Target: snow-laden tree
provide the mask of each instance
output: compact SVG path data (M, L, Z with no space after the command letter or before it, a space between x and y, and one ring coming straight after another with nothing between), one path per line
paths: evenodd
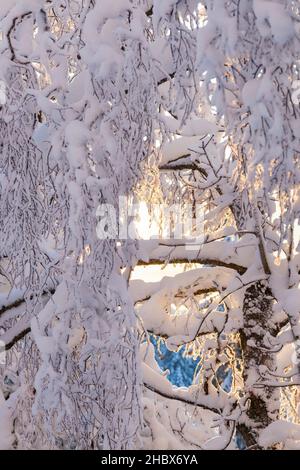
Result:
M47 0L4 1L0 5L0 40L1 76L6 93L0 112L1 145L0 246L3 287L0 315L1 339L5 344L8 359L2 369L3 384L0 398L1 446L19 448L104 448L219 449L234 448L238 442L251 449L300 447L298 400L299 375L299 234L299 104L294 98L294 84L299 74L300 9L296 1L262 0L221 1L171 0ZM180 207L182 214L172 214L171 232L166 237L162 219L156 220L157 235L151 241L123 235L134 230L134 214L125 219L120 211L120 195L130 204L136 202ZM191 387L175 388L160 369L149 337L154 337L172 350L184 349L185 353L201 359ZM145 273L160 265L171 273L164 277L157 271L138 280L138 271ZM184 221L191 221L189 236L178 237L178 230ZM231 377L229 388L224 386L224 376ZM151 222L156 219L155 207L150 213ZM196 217L200 206L203 220ZM116 208L115 218L109 208Z

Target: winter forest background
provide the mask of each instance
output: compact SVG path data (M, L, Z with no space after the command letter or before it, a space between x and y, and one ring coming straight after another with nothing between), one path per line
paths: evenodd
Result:
M300 224L300 1L291 0L0 0L0 449L300 449Z

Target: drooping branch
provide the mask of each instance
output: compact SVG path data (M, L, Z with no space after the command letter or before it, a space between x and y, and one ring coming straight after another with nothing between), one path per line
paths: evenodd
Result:
M165 265L166 263L171 264L197 264L211 266L215 266L222 267L234 270L240 274L244 274L248 268L232 263L228 263L215 259L209 259L197 258L193 259L189 258L173 258L173 256L170 260L162 259L156 259L152 258L146 261L139 260L137 264L139 266L161 265Z
M156 386L155 388L153 385L149 384L144 380L144 385L147 389L164 398L177 401L194 407L198 407L216 414L221 415L221 410L217 409L218 408L210 407L208 406L197 402L197 400L193 400L189 398L181 396L177 396L175 392L174 395L161 390Z

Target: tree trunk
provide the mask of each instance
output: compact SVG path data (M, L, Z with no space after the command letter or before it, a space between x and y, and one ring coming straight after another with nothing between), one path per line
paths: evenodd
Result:
M267 280L256 282L246 289L243 304L243 327L240 331L240 336L243 359L244 396L246 397L248 409L241 417L237 429L244 441L247 448L256 449L262 449L258 443L259 433L273 421L278 419L280 408L279 389L263 386L256 388L261 379L260 366L265 366L271 371L275 369L276 363L276 354L270 352L264 340L267 332L271 336L276 336L277 333L271 321L273 309L274 299ZM254 225L250 223L253 215L252 208L249 202L248 193L244 191L233 203L231 209L235 219L238 230L245 230Z
M255 449L261 449L258 443L259 432L274 420L278 419L280 406L278 389L265 386L257 387L261 380L261 375L260 366L265 366L271 371L275 369L276 363L276 354L272 353L267 347L265 343L265 336L267 331L271 335L276 333L272 328L270 322L272 315L272 309L274 301L271 291L266 281L259 281L252 285L246 290L243 304L244 326L240 333L244 362L244 382L248 408L238 427L247 447L254 446Z

